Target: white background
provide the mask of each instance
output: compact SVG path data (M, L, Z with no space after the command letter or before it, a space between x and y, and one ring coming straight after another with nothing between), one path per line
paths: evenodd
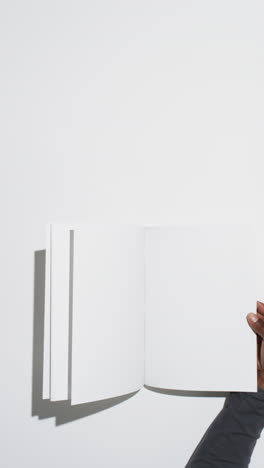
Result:
M2 386L1 413L3 466L18 467L133 467L183 467L208 426L224 404L224 397L193 396L157 393L144 389L130 398L102 411L86 406L68 417L69 410L66 404L41 404L38 398L39 375L32 363L32 354L39 344L36 338L33 346L34 276L34 252L45 247L45 226L47 222L117 221L147 224L242 221L258 215L263 217L261 193L263 148L264 63L263 2L235 0L209 1L111 1L19 1L1 1L0 21L1 49L1 190L2 246L1 251L2 331L1 346L5 375ZM262 468L264 438L257 443L251 467ZM35 307L41 309L40 290L35 295ZM42 420L32 415L32 372L33 376L33 413L42 413ZM41 363L41 355L35 353L34 364ZM62 424L58 422L75 417L80 419ZM52 416L55 412L58 426Z

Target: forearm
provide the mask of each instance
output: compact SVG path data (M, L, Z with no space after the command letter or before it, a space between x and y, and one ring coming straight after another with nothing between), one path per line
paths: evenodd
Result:
M264 427L264 390L260 388L257 393L245 392L230 392L223 408L212 423L204 435L185 468L236 468L247 468L250 462L251 456L257 441Z

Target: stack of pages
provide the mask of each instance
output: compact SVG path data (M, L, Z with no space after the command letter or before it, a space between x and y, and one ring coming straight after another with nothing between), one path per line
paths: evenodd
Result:
M204 391L257 391L256 337L247 324L246 315L256 310L256 270L255 231L250 225L160 226L99 224L69 225L50 224L47 230L46 265L43 397L55 401L69 399L73 405L127 394L141 389L144 385L166 389Z

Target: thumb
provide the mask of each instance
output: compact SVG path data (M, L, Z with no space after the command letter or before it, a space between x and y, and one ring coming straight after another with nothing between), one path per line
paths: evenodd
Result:
M259 326L258 322L259 320L257 315L252 313L251 313L247 315L247 321L252 330L256 333L257 337L257 366L258 370L261 370L262 369L261 360L261 348L262 338L259 333Z
M264 339L264 321L258 317L258 315L253 313L249 313L246 317L249 325L253 331L257 334L263 339Z

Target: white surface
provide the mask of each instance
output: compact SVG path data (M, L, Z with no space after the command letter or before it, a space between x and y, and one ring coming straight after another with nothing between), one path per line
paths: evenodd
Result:
M90 225L74 228L73 297L72 352L72 383L71 398L72 404L78 404L126 394L140 389L144 384L144 228L133 226Z
M188 1L104 1L92 2L61 0L1 2L0 29L1 65L1 182L2 250L1 255L2 333L3 360L1 465L13 468L56 468L59 464L66 468L161 468L182 468L205 431L224 404L224 398L157 394L143 389L133 397L111 408L56 427L53 412L67 413L65 408L54 402L51 409L44 404L46 419L32 418L32 366L34 251L45 248L45 224L50 221L96 220L154 224L245 221L245 217L254 211L253 192L257 189L257 215L263 220L263 178L264 70L263 61L264 39L263 22L264 4L258 0ZM250 468L263 468L264 439L262 435L255 449ZM264 298L259 289L259 299Z
M244 318L249 311L254 311L256 302L256 267L255 254L256 238L254 226L214 226L151 228L146 230L146 372L145 382L148 385L170 389L216 391L257 391L256 341L254 335L249 333Z

